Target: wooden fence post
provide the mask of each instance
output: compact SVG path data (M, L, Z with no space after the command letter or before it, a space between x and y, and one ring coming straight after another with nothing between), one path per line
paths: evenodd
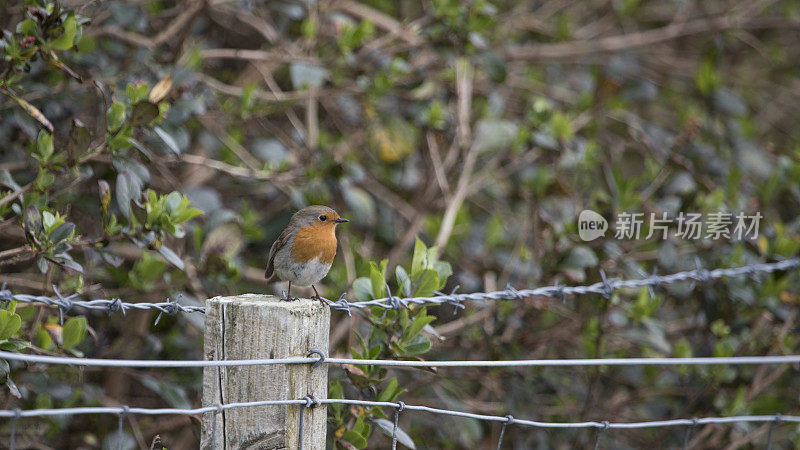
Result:
M205 342L205 360L263 359L306 356L309 350L318 349L328 353L330 317L330 309L316 300L302 299L290 302L271 295L246 294L237 296L212 298L206 301ZM280 365L262 366L208 367L204 369L202 406L254 401L300 399L309 396L327 398L327 367L323 365L313 369L310 364ZM204 413L201 432L201 449L211 449L224 450L249 448L294 450L299 448L300 405L233 408L219 413ZM326 440L326 407L322 405L312 408L304 408L303 450L325 449Z

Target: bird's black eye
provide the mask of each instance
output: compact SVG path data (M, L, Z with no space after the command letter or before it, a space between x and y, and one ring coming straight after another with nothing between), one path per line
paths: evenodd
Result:
M325 215L321 215L318 217L320 221L325 221L327 218L327 216Z

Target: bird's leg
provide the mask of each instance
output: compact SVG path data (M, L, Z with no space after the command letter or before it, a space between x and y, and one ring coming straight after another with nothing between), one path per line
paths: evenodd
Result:
M291 289L291 281L289 281L288 287L286 295L286 298L282 299L285 301L293 301L298 300L297 298L293 298L290 293Z
M326 302L325 301L319 294L313 284L312 286L311 286L315 293L315 296L314 296L310 298L315 299L319 301L324 305L322 306L327 306Z

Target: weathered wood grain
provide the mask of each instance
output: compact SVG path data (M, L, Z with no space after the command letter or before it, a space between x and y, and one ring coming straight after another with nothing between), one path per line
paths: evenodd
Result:
M306 356L309 349L317 349L328 352L330 309L313 300L305 299L288 302L271 295L246 294L238 296L214 298L206 301L205 360L260 359ZM308 365L272 365L211 368L204 368L203 391L203 406L265 400L299 399L308 396L327 398L327 367L312 368ZM201 449L212 449L212 420L216 420L216 449L297 449L299 445L299 406L266 406L228 409L219 414L206 413L202 424ZM324 449L326 440L326 407L305 408L303 449Z

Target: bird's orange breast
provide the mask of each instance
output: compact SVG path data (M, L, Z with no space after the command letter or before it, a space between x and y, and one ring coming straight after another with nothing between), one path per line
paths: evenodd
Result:
M306 262L318 258L319 262L326 264L332 264L336 253L337 241L335 234L335 227L327 224L313 224L299 229L296 234L292 243L291 254L294 260L298 262Z

